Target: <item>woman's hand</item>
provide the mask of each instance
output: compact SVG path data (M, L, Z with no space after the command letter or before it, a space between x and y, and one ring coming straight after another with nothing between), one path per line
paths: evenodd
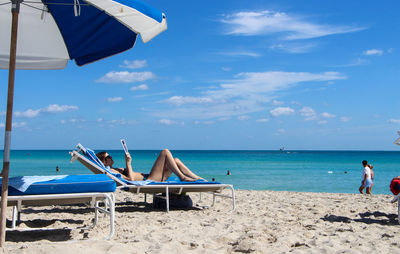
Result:
M131 164L132 160L132 159L129 153L126 153L125 155L125 159L127 164Z

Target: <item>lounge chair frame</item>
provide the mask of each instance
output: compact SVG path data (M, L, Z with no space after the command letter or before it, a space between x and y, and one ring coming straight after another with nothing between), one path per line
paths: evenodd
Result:
M397 202L398 206L398 222L400 225L400 193L396 195L391 201L391 203L393 203Z
M7 206L13 206L12 225L11 229L6 230L16 230L16 221L19 219L22 206L46 206L50 205L83 204L90 204L90 207L95 208L93 223L87 227L69 228L70 229L85 229L89 230L95 227L98 221L99 213L101 212L109 216L110 226L109 234L106 236L106 240L110 240L114 233L115 207L115 198L114 193L106 192L95 192L91 193L78 193L56 194L33 195L8 196ZM21 231L41 230L40 229L18 229ZM54 228L47 228L44 230L54 230ZM104 205L104 207L99 206L101 201Z
M195 184L197 183L189 184L168 184L146 185L140 186L127 184L120 179L110 174L102 168L97 165L80 153L82 147L78 145L78 151L75 150L70 152L71 158L71 162L77 160L80 162L94 173L97 174L105 174L117 182L117 188L122 190L127 191L138 194L139 193L145 193L145 202L147 201L146 194L152 194L154 195L160 193L165 194L165 197L160 197L166 199L166 211L169 212L169 194L171 193L180 194L190 192L196 192L200 193L200 202L201 200L201 193L203 192L213 195L213 201L211 206L214 206L216 201L216 197L219 197L232 199L232 211L236 210L236 205L235 192L233 186L229 184ZM231 195L220 194L225 189L231 189Z

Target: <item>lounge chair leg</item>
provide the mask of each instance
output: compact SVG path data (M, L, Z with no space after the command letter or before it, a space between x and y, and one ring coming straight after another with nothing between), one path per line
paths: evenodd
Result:
M94 204L95 211L95 215L94 220L92 224L86 228L83 228L89 230L93 229L96 225L98 221L99 210L98 209L99 205L99 201L96 201ZM105 209L107 209L106 205L105 204Z
M197 202L201 203L202 201L202 194L203 193L199 192L199 201Z
M166 209L168 213L169 211L169 189L167 185L166 187Z
M397 199L398 207L398 222L400 225L400 203L399 199Z
M215 204L216 199L216 195L217 194L213 193L213 201L211 205L212 206L216 205Z
M232 195L233 208L232 211L235 211L236 207L236 205L235 192L233 187L232 185L228 187L231 189Z
M114 230L115 213L115 207L114 198L113 194L110 194L110 196L107 196L108 201L109 205L110 219L110 232L106 239L106 240L110 240L114 233L115 228Z
M17 207L15 206L13 206L12 222L12 229L15 229L16 227L16 222L18 214Z

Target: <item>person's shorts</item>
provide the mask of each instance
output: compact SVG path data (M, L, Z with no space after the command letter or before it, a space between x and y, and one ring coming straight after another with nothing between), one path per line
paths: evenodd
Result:
M365 184L364 186L363 181L361 181L361 186L364 187L368 188L371 187L372 183L372 180L370 179L366 179Z

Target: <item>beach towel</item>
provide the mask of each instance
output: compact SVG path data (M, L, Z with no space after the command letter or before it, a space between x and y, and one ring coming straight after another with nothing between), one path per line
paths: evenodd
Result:
M9 186L10 186L22 192L24 192L28 189L31 184L38 182L42 182L61 179L62 179L68 176L66 175L59 175L57 176L22 176L9 178Z

